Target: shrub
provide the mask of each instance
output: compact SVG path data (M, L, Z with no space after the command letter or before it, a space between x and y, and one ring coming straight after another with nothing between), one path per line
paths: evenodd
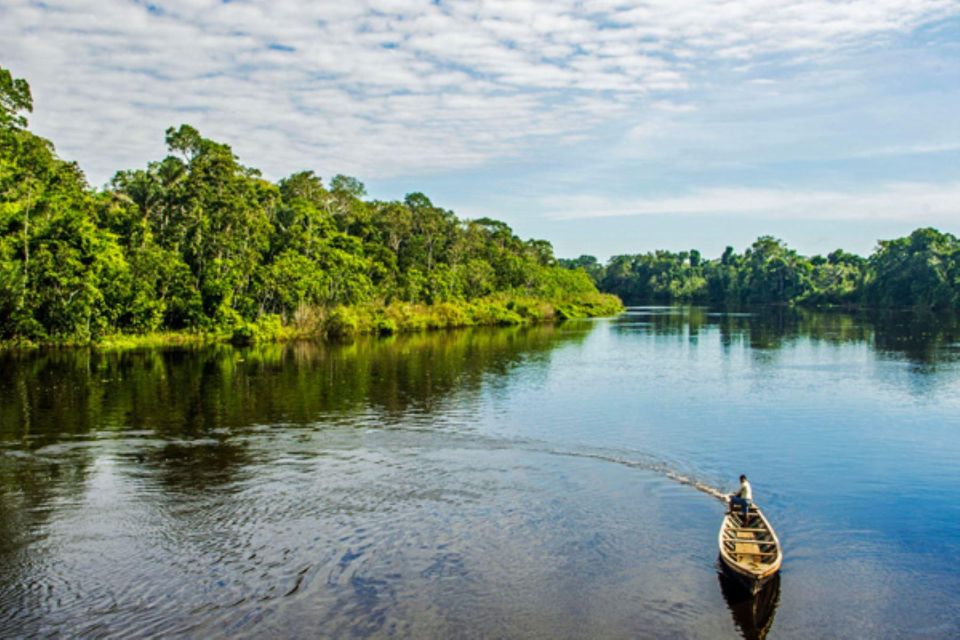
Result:
M326 322L326 332L329 336L338 337L343 337L352 336L358 334L360 329L360 322L356 310L352 308L343 306L337 306L329 315Z
M258 331L256 325L252 323L245 322L234 327L229 341L236 346L246 346L254 344L257 340Z
M379 317L376 322L376 333L379 335L392 335L396 333L398 329L397 324L392 318L384 317Z

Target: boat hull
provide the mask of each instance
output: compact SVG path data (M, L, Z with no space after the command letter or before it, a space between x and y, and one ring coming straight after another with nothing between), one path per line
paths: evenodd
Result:
M778 573L782 562L782 553L779 541L773 528L757 505L752 505L746 518L737 513L727 513L722 521L718 537L720 565L726 574L740 583L750 594L756 594Z
M735 567L730 565L726 560L723 554L718 554L719 565L724 575L735 581L751 595L755 595L758 593L779 574L779 570L765 576L759 577L754 574L744 572Z

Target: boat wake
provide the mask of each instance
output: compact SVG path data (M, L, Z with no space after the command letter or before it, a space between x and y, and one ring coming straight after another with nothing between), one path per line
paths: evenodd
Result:
M567 447L554 444L547 441L520 437L516 438L461 433L457 434L447 433L446 436L467 441L473 445L488 448L521 450L536 453L566 457L596 460L653 472L679 484L687 486L713 498L725 502L729 495L715 486L689 473L683 472L662 459L655 456L638 451L615 450L574 445ZM429 431L425 429L404 427L403 431ZM435 431L429 430L430 435L436 435Z
M687 486L721 501L727 501L727 494L711 484L688 472L679 471L678 466L654 455L635 450L611 449L576 444L562 445L539 439L491 435L465 432L439 432L432 428L392 425L381 425L373 431L383 433L403 433L408 435L428 436L432 440L442 433L443 441L449 445L454 440L459 447L510 450L518 450L554 456L595 460L653 472L679 484ZM4 449L0 443L0 455L36 462L58 464L67 461L60 455L74 448L88 448L94 441L84 441L65 446L46 447L35 452L18 449ZM178 445L192 445L217 446L221 443L216 439L205 438L191 441L175 440ZM147 441L134 438L125 443L141 448ZM175 441L150 439L149 444L154 445L158 443L169 444ZM275 438L275 434L270 431L269 439ZM114 439L113 444L120 442Z
M679 484L685 485L721 501L727 501L727 494L719 489L705 482L678 471L661 461L626 458L621 456L587 451L579 451L556 449L543 449L544 453L562 456L593 459L622 465L634 468L638 468L657 473Z

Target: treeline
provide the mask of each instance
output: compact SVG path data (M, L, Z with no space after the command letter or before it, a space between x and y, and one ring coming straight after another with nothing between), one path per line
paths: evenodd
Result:
M29 85L0 67L0 339L41 342L86 341L108 335L177 331L227 333L241 340L280 334L341 334L497 323L512 324L547 318L607 314L621 309L616 297L600 294L586 274L559 267L548 241L519 239L505 223L489 219L463 221L417 192L391 202L368 200L362 182L338 175L326 184L309 170L273 183L264 179L257 170L240 164L228 145L209 140L187 124L166 130L169 155L143 168L118 172L105 190L90 189L77 165L59 158L50 142L29 132L24 114L33 111Z
M592 256L560 261L564 267L587 272L602 291L617 295L629 303L664 302L686 302L716 305L779 304L892 308L960 309L960 242L955 236L930 228L920 228L904 238L880 241L874 253L866 258L838 249L826 256L803 257L777 238L762 236L740 255L729 246L718 259L706 259L696 250L678 252L658 251L643 254L615 256L604 266Z

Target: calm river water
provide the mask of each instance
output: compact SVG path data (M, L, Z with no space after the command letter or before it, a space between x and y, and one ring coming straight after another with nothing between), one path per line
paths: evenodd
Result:
M331 345L300 344L103 354L72 350L0 355L0 637L126 637L707 638L943 638L960 636L960 325L955 321L895 313L878 317L786 312L719 314L692 308L637 308L619 318L531 328L461 331ZM786 553L781 579L757 601L747 600L716 574L717 536L722 503L681 479L731 491L740 472L750 475L756 498L778 530Z

